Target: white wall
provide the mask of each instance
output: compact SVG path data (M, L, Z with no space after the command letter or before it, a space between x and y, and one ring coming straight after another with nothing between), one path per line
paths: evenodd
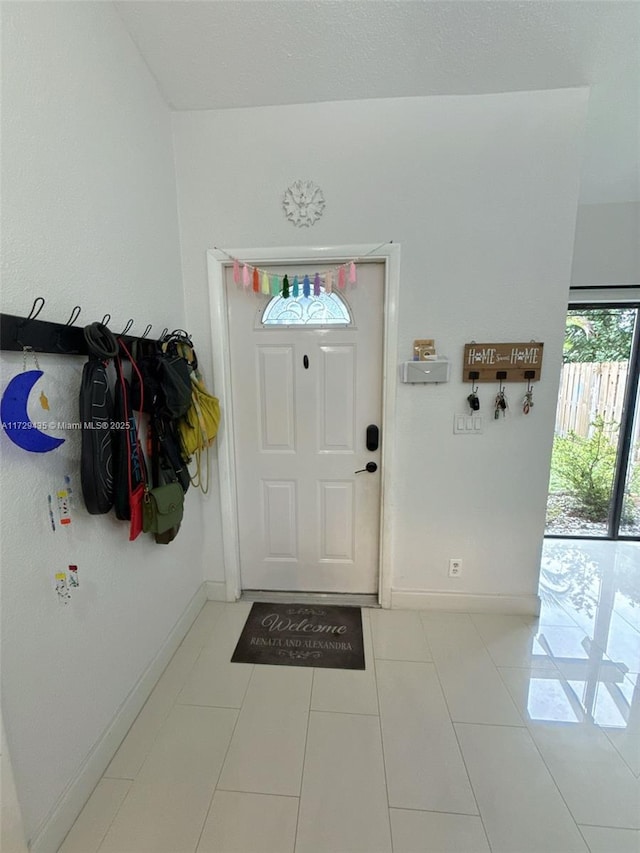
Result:
M572 275L572 286L640 285L640 202L632 203L623 203L579 205L577 218Z
M579 182L580 144L587 102L585 89L464 97L416 98L173 114L184 274L189 325L203 339L208 330L205 252L208 248L396 242L402 246L398 361L409 358L414 337L435 337L439 350L452 359L452 382L438 387L399 386L396 404L398 429L391 489L394 587L405 590L513 595L536 594L565 311L567 302ZM464 409L469 389L460 382L464 342L534 340L545 342L545 361L532 415L524 418L518 406L524 386L510 388L511 416L496 423L492 419L493 386L480 389L487 429L481 438L452 435L453 413ZM312 229L295 229L284 217L280 203L284 189L298 178L311 179L322 187L327 201L324 216ZM465 560L464 576L452 583L446 572L451 555ZM211 562L208 578L222 580L221 564ZM206 510L214 527L218 525L214 501Z
M74 304L82 305L81 324L113 314L112 328L121 329L129 316L135 318L134 333L151 321L156 331L185 325L170 115L111 3L45 3L3 3L3 312L25 315L39 294L48 300L40 319L66 321ZM147 536L129 544L127 526L111 516L88 516L78 499L70 530L50 531L46 498L69 473L79 498L79 434L69 433L62 448L44 456L20 451L2 432L1 547L2 569L2 696L4 720L26 835L33 839L185 609L202 582L201 513L197 495L188 495L186 520L176 543L160 548ZM42 356L39 363L45 374L38 385L48 394L54 418L75 421L82 358ZM52 588L53 573L73 562L79 566L80 586L68 607L59 606ZM1 353L2 386L23 367L21 355ZM35 393L32 418L43 419Z

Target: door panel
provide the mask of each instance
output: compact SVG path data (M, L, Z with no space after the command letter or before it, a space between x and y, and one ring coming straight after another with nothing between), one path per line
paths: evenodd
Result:
M243 589L370 593L378 591L380 472L355 474L369 462L381 463L381 448L370 452L366 446L367 426L381 423L384 264L358 265L358 285L344 295L354 321L352 327L305 328L261 325L260 318L271 297L238 290L229 271L226 278L229 312L241 571ZM316 269L299 264L294 272L315 275ZM272 266L270 271L283 275L292 269Z
M270 347L258 346L256 350L258 361L260 405L260 424L261 446L263 451L295 451L295 446L293 358L293 347Z
M357 399L355 384L356 373L355 354L355 346L324 346L320 347L320 365L318 410L321 421L320 439L318 450L325 453L346 452L353 453L355 442L355 407Z
M355 509L355 502L354 483L350 481L337 482L333 481L325 481L318 484L320 493L318 503L319 516L318 521L318 528L320 532L320 545L319 560L325 562L336 561L353 563L355 558L355 527L354 523Z
M297 503L295 482L274 482L262 481L262 491L264 515L265 547L265 560L297 559L297 519L296 509Z

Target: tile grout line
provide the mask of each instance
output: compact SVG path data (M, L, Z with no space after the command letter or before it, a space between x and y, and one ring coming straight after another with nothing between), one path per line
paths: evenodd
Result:
M547 763L537 742L534 737L530 727L525 720L525 728L531 740L565 805L569 814L575 825L579 828L580 825L569 806L550 767ZM627 763L603 730L599 725L594 724L597 730L602 733L625 765L629 767ZM498 671L506 689L511 695L508 685L504 680L498 667ZM629 771L635 776L630 767ZM563 674L558 669L559 675Z
M194 851L196 853L200 845L206 824L207 824L219 782L237 726L249 686L253 678L255 668L252 664L252 670L243 694L239 709L222 708L222 710L233 710L237 711L233 728L222 760L220 764L220 769L214 784L208 808L205 815ZM217 707L215 706L190 706L193 707Z
M462 812L448 811L436 809L422 809L406 806L390 806L390 809L398 811L407 811L425 814L441 814L450 815L456 817L465 817L475 819L481 819L480 814L471 814L467 812Z
M634 777L638 778L624 757L607 735L607 733L598 723L593 723L594 728L603 734L609 743L613 748L620 759ZM559 791L559 786L551 769L547 763L531 731L534 721L531 721L531 726L525 722L525 727L530 736L533 743L539 753L544 764ZM593 824L583 824L585 826L599 826L604 828L636 829L633 827L613 827L609 825ZM563 800L570 814L577 826L580 826L572 811L561 792L560 792ZM505 687L509 690L508 686L505 681Z
M437 662L434 658L433 665L437 680L449 718L449 721L454 734L460 755L474 800L483 829L489 850L493 850L482 812L480 808L475 790L470 776L465 758L462 749L446 695L442 684ZM421 617L420 621L425 638L428 644L428 638L426 628ZM478 634L477 630L469 615L469 620ZM480 637L482 643L482 637ZM430 643L429 648L431 649Z
M177 692L176 697L171 704L163 718L156 734L134 778L122 780L121 777L110 777L103 774L100 780L105 779L114 779L124 781L129 781L127 792L120 805L116 811L111 822L96 851L98 853L103 846L106 839L117 817L129 796L136 780L145 765L167 722L171 713L178 704L178 698L185 684L187 679L195 667L206 643L206 639L204 639L201 645L192 665L182 680L182 685ZM206 606L207 602L205 602L188 631L155 684L148 698L133 722L111 760L109 765L126 739L133 726L144 709L149 699L180 649L187 639L192 631L196 621L202 613ZM218 621L217 617L211 630L212 633ZM82 811L73 823L74 826Z
M374 635L374 626L372 620L369 625L372 656L372 666L376 697L376 702L378 709L378 715L381 750L387 805L387 815L389 830L389 835L392 851L394 846L390 811L391 807L389 801L389 791L387 775L386 760L384 738L382 727L382 719L378 684L377 669L377 659L375 654Z
M530 729L525 720L524 728L550 777L572 821L577 828L580 835L582 837L577 821L564 796L555 777L545 759ZM499 673L501 680L510 696L511 692L508 686Z
M127 790L120 804L114 814L99 842L95 849L95 853L99 853L100 848L102 847L107 836L128 795L133 783L132 780L115 780L118 781L128 781ZM58 849L62 849L67 839L71 833L84 809L96 790L98 786L103 780L103 776L94 789L87 802L69 830Z
M309 697L309 705L307 715L307 723L305 735L305 740L303 752L303 758L298 799L298 805L295 830L294 835L294 839L293 852L296 848L298 843L298 832L302 795L307 755L307 748L311 709L314 683L316 670L313 666L311 669L312 673Z
M237 712L233 728L225 752L224 756L220 764L220 768L212 791L210 800L194 851L196 853L201 842L205 827L209 818L216 792L218 789L218 783L224 767L228 754L238 723L248 688L253 676L255 668L247 682L240 709L230 709L226 708L221 710L236 710ZM208 707L206 706L195 706L198 707Z
M485 823L483 815L479 805L475 790L467 765L456 728L452 720L451 723L463 764L476 805L488 846L491 852L493 849ZM438 679L439 681L439 674L436 672Z
M600 726L596 724L603 733L609 742L616 751L619 756L624 763L636 779L640 779L640 773L636 773L636 772L630 764L617 745L611 738L608 733L605 727Z
M246 794L252 796L277 797L290 800L299 800L299 797L294 795L269 793L262 791L257 791L243 790L221 787L217 786L215 792L240 794L241 795Z
M580 836L582 836L578 823L563 794L555 777L545 759L533 735L528 726L525 729L529 736L533 745L549 775L571 819L578 830Z

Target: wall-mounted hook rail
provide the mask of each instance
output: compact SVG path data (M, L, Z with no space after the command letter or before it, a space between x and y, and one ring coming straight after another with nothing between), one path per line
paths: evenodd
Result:
M29 317L0 313L0 350L5 351L23 352L26 348L36 353L48 353L60 355L88 355L88 349L83 326L70 325L79 315L79 306L75 307L69 320L65 323L54 322L36 319L46 302L41 296L34 301ZM143 341L147 346L154 341L147 336L153 326L148 325L143 338L126 334L134 323L132 318L127 324L124 331L117 336L124 338L126 342ZM108 314L103 317L103 321L112 319Z

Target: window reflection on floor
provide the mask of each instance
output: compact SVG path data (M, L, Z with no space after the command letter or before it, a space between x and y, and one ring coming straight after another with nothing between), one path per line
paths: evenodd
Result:
M540 582L541 614L532 650L531 671L528 688L527 710L531 721L577 724L595 724L608 731L632 729L640 742L640 543L547 539L544 544Z

